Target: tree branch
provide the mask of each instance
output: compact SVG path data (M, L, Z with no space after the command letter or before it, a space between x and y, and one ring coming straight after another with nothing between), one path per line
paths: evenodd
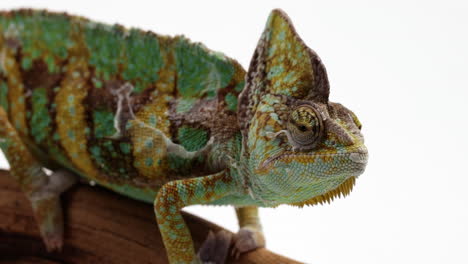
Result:
M7 171L0 170L0 263L36 263L45 264L70 263L167 263L166 254L155 219L152 206L147 204L132 200L98 187L92 187L81 184L74 187L63 196L63 200L65 215L65 245L61 253L47 253L40 237L29 203ZM250 264L259 263L274 263L295 264L300 263L263 249L259 249L243 255L237 260L229 259L228 263ZM223 228L185 212L183 215L191 231L196 249L200 246L206 237L209 230L216 232Z

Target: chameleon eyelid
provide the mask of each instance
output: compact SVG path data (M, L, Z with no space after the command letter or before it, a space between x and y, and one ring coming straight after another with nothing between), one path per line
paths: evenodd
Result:
M287 129L286 134L288 138L289 144L295 149L304 150L308 150L312 149L317 146L318 143L322 137L325 129L324 118L323 119L324 114L311 104L309 103L301 103L290 112L290 116L287 125ZM302 116L307 115L312 120L304 120L307 121L311 121L312 126L312 130L302 131L298 126L302 124L297 119L300 121L305 121L300 119L301 114L296 111L303 111ZM296 131L300 130L301 132Z

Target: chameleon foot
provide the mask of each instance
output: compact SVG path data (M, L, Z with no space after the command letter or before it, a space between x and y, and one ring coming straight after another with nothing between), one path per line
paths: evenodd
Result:
M242 227L234 237L234 243L233 248L231 252L235 257L236 259L243 253L265 246L265 239L263 234L261 231L247 227Z
M36 220L38 224L40 233L43 240L46 246L48 252L55 251L60 251L63 245L63 222L62 209L60 205L60 200L58 196L53 196L51 197L45 197L41 199L31 199L33 209Z
M203 264L224 264L227 258L229 250L231 244L232 236L229 232L222 230L214 234L211 230L209 233L207 238L204 242L199 251L198 255L201 260Z
M65 171L58 171L47 177L48 181L37 190L29 196L39 228L42 237L48 251L60 251L63 246L63 235L64 231L63 214L60 199L60 194L73 185L76 181L75 175Z

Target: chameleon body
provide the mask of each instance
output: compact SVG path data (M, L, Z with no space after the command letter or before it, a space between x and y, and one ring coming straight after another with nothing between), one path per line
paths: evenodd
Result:
M196 256L190 234L180 214L182 207L195 204L235 205L241 230L235 239L234 250L240 253L265 245L256 207L272 207L284 204L301 206L321 203L350 192L356 178L365 170L367 154L357 117L342 105L328 101L329 85L325 69L317 55L304 44L295 31L288 17L280 10L272 11L247 73L236 61L180 36L169 37L139 30L101 24L80 17L35 10L18 10L0 13L0 145L11 166L11 172L31 201L44 241L50 250L62 247L63 226L59 195L75 182L74 175L138 200L154 203L154 210L170 263L193 263L210 260L202 254ZM49 177L42 171L44 167L54 171ZM214 262L223 262L224 255Z

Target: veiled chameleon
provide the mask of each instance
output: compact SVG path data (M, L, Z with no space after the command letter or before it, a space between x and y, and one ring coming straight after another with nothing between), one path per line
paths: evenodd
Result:
M325 69L319 57L299 38L286 14L279 10L272 11L254 54L247 74L236 61L180 36L168 37L138 30L96 23L80 17L34 10L17 10L0 14L0 145L11 166L11 172L31 201L44 241L50 250L62 248L63 229L59 195L74 183L76 175L127 196L154 204L154 209L170 263L193 263L201 261L195 252L190 234L180 214L182 207L195 204L232 205L236 207L241 228L233 246L235 251L244 252L265 245L257 213L257 207L273 207L281 204L308 205L329 201L336 196L349 193L356 178L365 170L367 154L357 117L344 106L329 101L329 85ZM43 172L44 166L54 172L50 177ZM202 260L207 261L211 257L200 254ZM222 263L224 255L214 260Z

